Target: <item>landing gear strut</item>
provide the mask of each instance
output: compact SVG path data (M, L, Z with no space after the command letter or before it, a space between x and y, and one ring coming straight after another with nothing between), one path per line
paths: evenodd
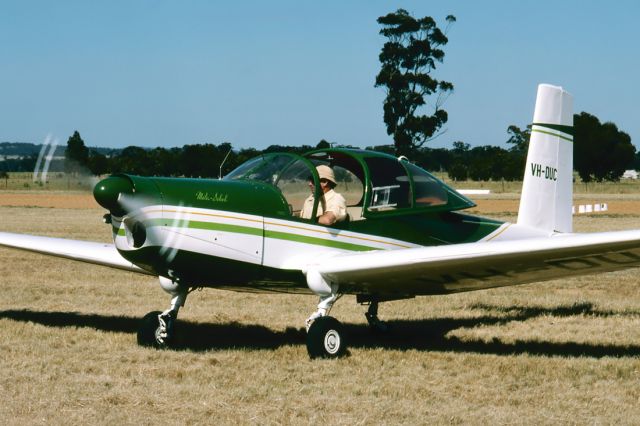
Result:
M142 322L137 334L137 341L139 345L153 347L160 349L164 349L169 347L174 343L175 333L175 324L180 307L184 306L188 292L187 288L177 287L172 299L170 308L163 312L155 311L149 313L143 317Z
M383 333L389 331L389 326L385 322L380 320L378 316L378 309L379 303L376 299L370 302L369 307L365 315L366 318L369 325L373 331Z

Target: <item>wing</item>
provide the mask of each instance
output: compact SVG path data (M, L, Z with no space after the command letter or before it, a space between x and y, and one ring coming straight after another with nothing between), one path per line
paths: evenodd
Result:
M334 257L308 265L308 270L316 270L328 281L339 284L341 292L369 293L384 295L416 295L439 294L467 291L548 280L570 276L617 270L640 266L640 230L586 234L567 234L544 238L537 238L509 241L472 243L444 246L380 251Z
M113 244L74 240L0 232L0 246L15 248L94 264L145 274L149 273L128 261L121 256Z

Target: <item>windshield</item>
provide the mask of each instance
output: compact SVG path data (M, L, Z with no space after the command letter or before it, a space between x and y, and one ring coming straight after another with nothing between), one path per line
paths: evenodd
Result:
M304 204L311 194L315 193L319 188L312 163L298 155L286 153L271 153L249 160L238 167L226 176L224 180L246 180L257 181L271 185L275 187L288 205L290 215L297 219L301 219L301 213ZM315 220L315 215L305 219Z
M286 200L289 205L290 212L295 216L300 217L305 201L315 190L314 178L309 163L305 160L300 158L290 163L288 167L282 171L277 180L276 185Z
M269 155L263 155L250 160L242 164L227 175L224 180L254 180L273 185L277 182L280 173L284 168L288 164L295 158L290 154L273 154Z

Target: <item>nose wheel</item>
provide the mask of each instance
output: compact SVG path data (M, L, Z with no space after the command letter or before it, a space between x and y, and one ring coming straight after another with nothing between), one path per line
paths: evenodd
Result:
M171 314L163 315L163 313L159 311L153 311L144 316L137 333L137 343L142 346L153 347L159 349L164 349L170 346L174 334L173 331L174 319Z
M137 335L137 341L139 345L163 349L170 347L174 341L175 335L175 325L180 307L184 306L187 295L189 291L185 288L180 288L172 298L170 308L163 312L155 311L149 313L143 317Z

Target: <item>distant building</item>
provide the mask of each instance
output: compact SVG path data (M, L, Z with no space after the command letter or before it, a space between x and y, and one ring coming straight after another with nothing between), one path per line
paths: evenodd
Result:
M623 173L622 178L623 179L637 179L639 178L639 174L638 171L634 170L627 170Z

